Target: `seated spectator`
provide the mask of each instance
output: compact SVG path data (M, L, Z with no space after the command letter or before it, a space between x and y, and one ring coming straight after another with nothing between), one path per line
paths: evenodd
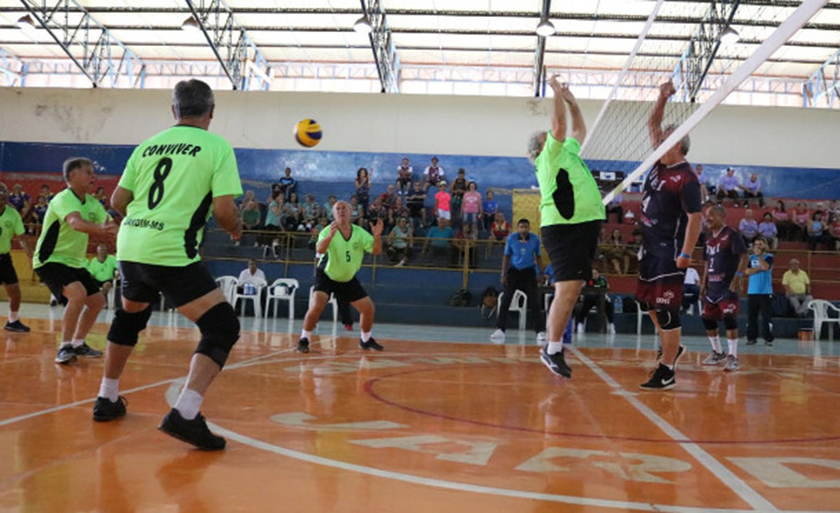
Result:
M420 226L425 226L426 222L426 216L425 201L427 196L422 182L416 181L413 185L413 189L408 196L406 201L410 214L413 229L415 230Z
M744 218L741 219L739 223L739 230L745 241L749 244L753 242L758 234L758 224L753 217L753 211L750 209L746 209Z
M12 192L8 194L8 203L12 205L20 214L25 223L26 217L29 215L31 206L30 201L30 197L23 189L21 184L18 183L13 186Z
M47 203L48 203L53 199L54 195L51 190L51 188L49 184L45 183L43 185L42 183L40 195L43 195L45 198Z
M744 206L745 208L749 206L749 200L757 197L760 208L764 208L764 200L759 179L757 173L752 173L748 181L743 185L738 185L744 192L744 199L745 197Z
M468 185L468 189L462 198L461 209L461 216L463 224L467 224L471 225L473 234L478 234L478 221L482 214L482 199L480 193L477 192L477 186L476 182L472 181Z
M734 168L727 168L725 176L721 177L718 185L717 196L718 200L721 201L727 198L732 199L736 201L733 206L737 207L737 201L739 198L738 190L739 186L739 181L737 176L736 178Z
M108 253L108 247L104 244L99 244L96 249L96 255L86 262L86 268L91 275L100 285L103 294L107 296L111 290L113 285L113 281L118 275L118 266L115 256Z
M840 216L835 216L833 221L830 225L829 232L829 243L833 242L833 247L835 251L840 251Z
M381 197L376 197L373 201L370 206L368 212L367 221L372 223L379 219L383 220L383 222L387 224L388 218L388 210L382 203Z
M260 224L261 216L260 210L255 198L251 198L245 202L240 213L241 217L243 230L244 232L251 231L257 231L262 229ZM236 241L234 245L239 245L241 241ZM243 233L242 237L245 237L246 233Z
M387 212L387 222L385 228L386 232L394 228L400 218L409 218L411 214L408 208L403 205L403 198L398 195L391 208Z
M455 220L461 219L461 208L463 196L467 191L468 183L465 177L465 171L462 167L458 169L457 177L451 182L449 191L452 197L452 203L451 208L453 224Z
M575 319L578 334L585 334L585 321L588 314L592 308L599 306L600 297L600 293L594 292L584 293L582 296L582 304L576 312ZM592 289L609 289L608 281L601 275L597 269L592 268L592 278L585 283L584 287ZM608 322L608 334L616 334L614 323L614 306L608 295L603 298L604 304L605 312Z
M452 264L456 256L452 243L454 236L454 230L450 227L447 219L439 217L437 221L437 225L430 228L422 251L424 253L431 252L433 263L443 260L448 265Z
M386 252L390 258L392 263L396 261L396 266L403 266L408 263L408 259L412 256L413 238L413 233L406 217L399 217L397 223L386 238Z
M109 201L104 187L98 187L95 194L95 197L106 210L110 209Z
M302 215L304 228L309 231L317 224L318 220L321 216L321 210L320 205L316 202L313 194L306 194L305 201L302 207Z
M826 220L827 223L832 223L838 218L840 218L840 203L836 200L831 200L828 207L826 211L829 217Z
M803 241L807 240L807 235L809 222L811 219L811 213L807 208L804 202L799 202L792 213L793 231L793 236L792 240L798 240Z
M806 272L800 269L800 262L796 259L791 259L789 264L790 268L784 274L782 280L786 296L797 317L803 318L808 315L808 306L813 299L810 293L810 281Z
M401 164L397 169L398 175L396 180L396 184L398 189L398 194L405 196L409 193L412 185L413 177L413 168L409 164L409 158L403 158Z
M356 195L352 195L350 198L350 207L351 223L356 224L362 227L366 226L365 225L365 216L366 214L363 208L362 208Z
M506 220L503 212L496 212L494 221L491 225L489 239L493 241L502 241L507 240L511 230L510 223Z
M616 223L620 224L624 222L624 210L622 205L623 199L623 195L619 193L614 196L614 197L606 207L606 222L609 222L610 214L616 214Z
M784 201L780 200L777 200L777 204L772 211L772 216L777 228L779 239L787 241L793 240L793 232L796 228L786 210Z
M490 190L485 193L485 198L482 205L483 229L488 232L491 231L491 226L494 222L498 207L497 201L494 197L494 193Z
M635 253L627 248L627 246L623 241L621 231L616 227L603 245L603 250L608 264L611 265L616 274L629 274L630 259Z
M33 222L37 227L43 224L48 206L48 201L44 195L39 195L36 203L33 208ZM33 230L33 234L39 234L41 230Z
M715 187L708 183L708 175L703 173L703 164L698 164L695 169L697 175L698 181L701 187L701 203L705 204L710 198L710 194L715 194Z
M440 181L438 191L435 195L435 207L434 211L435 217L439 219L441 218L451 222L452 217L451 214L451 194L446 189L446 181Z
M399 197L397 193L393 184L389 184L384 192L378 198L382 206L386 209L390 209L394 204L397 198Z
M825 244L826 250L830 250L828 241L826 235L827 226L823 221L823 214L819 211L815 211L810 222L807 227L807 239L809 250L813 251L817 250L818 244Z
M286 167L284 171L284 176L273 186L273 190L279 190L285 202L289 202L291 198L292 193L294 193L296 189L296 180L292 176L292 168Z
M357 176L354 182L356 192L355 195L361 210L361 217L366 217L368 213L370 198L371 176L367 169L362 167L357 170Z
M262 305L265 299L267 281L264 272L257 267L257 261L253 258L248 260L248 267L241 272L237 280L237 290L240 294L251 295L245 286L253 286L253 295L260 291L260 298L258 299ZM259 287L263 287L261 291Z
M430 166L426 167L424 171L424 179L425 183L424 190L426 190L432 186L439 188L442 186L445 187L445 183L441 183L445 177L444 169L438 165L438 157L432 157Z
M321 231L322 230L329 227L329 223L330 223L326 217L320 217L317 223L311 228L310 233L311 235L308 243L308 247L314 250L316 247L317 241Z
M766 212L763 217L763 221L758 225L758 233L763 237L768 240L768 242L774 250L778 248L779 237L777 236L778 232L776 225L773 220L773 216L770 212Z
M336 195L330 195L327 202L323 204L322 212L329 222L335 221L334 220L333 208L337 200Z
M699 273L692 267L687 267L684 279L682 306L682 310L690 315L694 315L694 307L698 302L700 298L700 280Z
M258 236L257 241L263 248L263 257L268 259L269 251L274 258L278 258L277 248L280 244L280 239L279 232L285 231L283 220L285 214L283 198L281 189L273 190L266 212L265 222L262 233Z
M284 208L286 216L284 222L284 228L288 231L304 231L303 218L303 212L302 205L300 205L297 193L293 192L289 195L289 200L285 203Z
M455 236L453 243L465 260L466 260L466 253L469 249L469 267L475 267L477 256L477 247L478 235L477 230L474 229L472 224L464 223Z

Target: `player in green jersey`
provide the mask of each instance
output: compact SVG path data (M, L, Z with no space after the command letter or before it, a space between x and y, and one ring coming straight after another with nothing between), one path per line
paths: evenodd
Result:
M75 361L78 356L92 358L101 356L103 352L90 348L84 340L106 302L98 283L84 267L90 234L112 238L119 228L109 218L104 208L94 196L87 194L96 180L93 161L79 157L66 160L63 165L63 174L68 187L56 195L49 205L33 257L33 268L40 278L48 287L56 299L66 303L63 319L61 344L55 362L64 364Z
M90 273L100 284L102 293L107 297L113 286L113 281L118 269L117 262L115 256L108 254L108 246L100 243L97 247L97 255L86 262L86 268Z
M576 100L566 84L561 84L554 75L548 83L554 92L552 125L551 131L534 134L529 145L529 155L535 166L540 189L541 237L554 269L555 298L548 314L548 343L541 353L541 360L553 373L570 378L571 370L565 362L561 338L584 283L591 277L592 264L602 223L605 218L605 211L597 184L589 169L579 155L580 147L586 137L586 126ZM572 120L572 134L567 138L566 109L568 105Z
M347 301L360 313L361 336L359 345L364 350L382 351L384 348L373 339L371 334L374 312L374 305L355 275L361 267L365 251L375 255L381 254L382 246L381 236L384 224L381 219L371 224L372 235L357 225L351 223L351 215L350 204L339 200L333 207L334 220L329 229L321 230L315 251L322 255L316 270L314 293L314 298L306 314L297 350L303 353L309 353L310 337L331 294L338 301Z
M16 237L27 255L31 258L33 253L24 235L25 231L21 217L15 208L7 207L8 199L6 189L0 189L0 283L3 283L9 299L9 316L4 328L8 331L19 332L29 332L30 328L22 323L18 317L21 299L21 292L16 271L13 264L10 252L12 239Z
M234 200L242 191L233 148L224 138L208 131L214 112L214 94L206 83L194 79L179 82L174 89L172 109L176 124L141 143L132 154L111 200L112 207L124 216L117 243L117 256L121 277L122 309L117 310L109 332L104 376L93 411L94 421L110 421L126 415L125 401L119 394L119 380L128 359L151 315L151 304L161 294L183 315L198 325L202 337L191 360L188 378L174 405L158 427L161 431L204 450L224 450L226 440L210 432L200 410L205 393L221 370L239 336L240 321L200 259L198 249L205 225L212 213L221 227L238 241L242 231L240 216Z

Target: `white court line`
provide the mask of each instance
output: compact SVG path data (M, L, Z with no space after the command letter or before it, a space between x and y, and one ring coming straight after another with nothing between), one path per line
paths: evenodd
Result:
M574 355L600 378L629 402L632 406L673 440L677 442L703 466L719 479L724 484L757 511L779 511L774 505L753 489L744 481L718 461L710 454L694 443L686 436L634 396L627 391L607 373L575 347L569 347Z

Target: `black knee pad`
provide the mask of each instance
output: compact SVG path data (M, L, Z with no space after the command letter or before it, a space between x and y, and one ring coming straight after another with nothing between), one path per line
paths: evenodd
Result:
M679 314L678 312L673 312L665 310L657 310L656 313L660 328L664 331L668 331L681 328L681 324Z
M240 324L233 308L228 302L222 302L209 309L196 323L201 331L202 337L195 352L208 356L222 368L232 348L239 338Z
M718 327L718 321L713 319L708 319L704 318L702 319L705 329L708 331L717 331Z
M129 313L121 308L117 309L107 337L107 340L118 345L134 347L137 344L139 332L145 329L152 313L152 308L149 306L142 311L135 313Z
M738 328L737 319L734 317L730 316L726 316L723 318L723 322L726 330L735 330Z

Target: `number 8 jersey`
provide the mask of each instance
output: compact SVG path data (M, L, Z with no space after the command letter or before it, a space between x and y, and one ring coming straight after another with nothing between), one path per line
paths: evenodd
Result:
M212 212L213 198L227 195L238 196L243 193L233 148L224 138L197 127L178 125L161 132L142 143L133 151L118 185L133 193L133 198L127 207L117 240L117 260L176 267L186 266L199 260L198 248L203 236L203 229Z

